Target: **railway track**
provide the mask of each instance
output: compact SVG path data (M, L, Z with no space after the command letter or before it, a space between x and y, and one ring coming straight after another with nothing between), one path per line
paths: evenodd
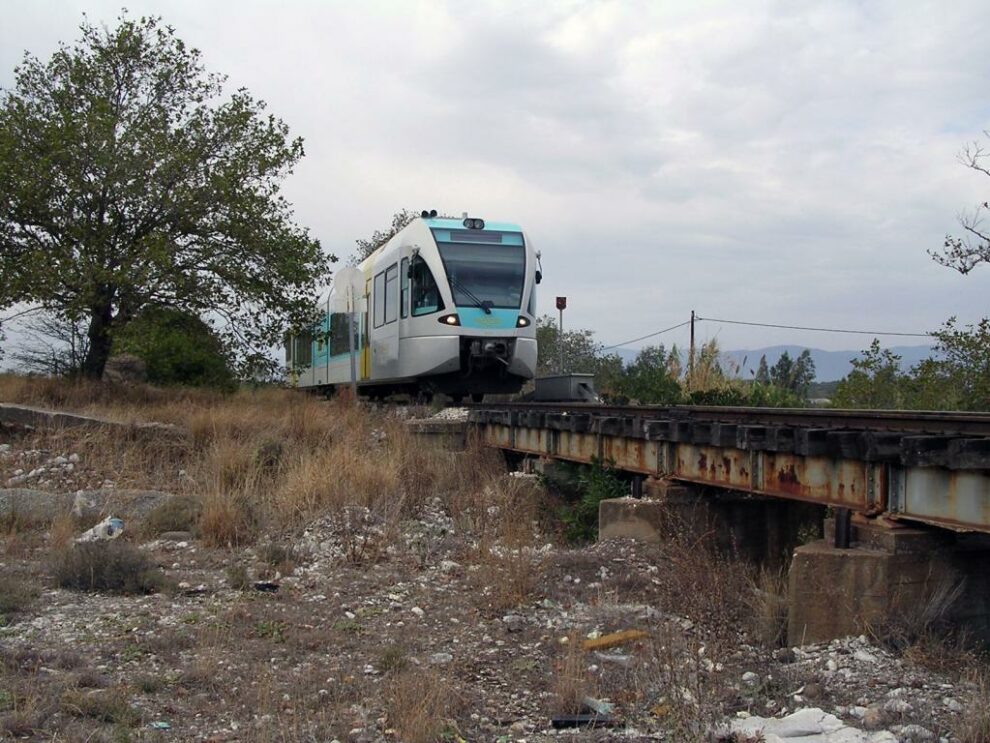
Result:
M842 431L863 431L915 433L921 435L990 437L990 412L962 412L779 408L702 406L625 406L577 403L493 402L463 405L471 411L495 411L579 415L657 420L761 426L796 427Z
M732 490L813 502L872 515L883 513L955 529L990 532L990 413L979 413L679 406L667 407L548 403L489 403L469 406L468 421L475 426L486 444L525 455L578 462L609 461L618 469L634 474L678 480Z

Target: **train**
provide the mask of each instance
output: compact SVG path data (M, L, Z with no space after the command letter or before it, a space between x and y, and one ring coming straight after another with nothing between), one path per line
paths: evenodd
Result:
M346 290L335 281L326 300L320 303L312 328L286 339L286 362L297 387L327 392L351 382L351 346L353 342L359 395L375 398L404 393L426 400L441 392L456 404L468 397L479 403L486 394L513 394L535 376L537 364L536 307L537 286L542 280L541 258L525 231L516 223L487 221L466 214L460 219L438 216L436 211L423 212L357 265L356 313L341 312L341 294ZM352 327L353 339L348 339L348 326Z

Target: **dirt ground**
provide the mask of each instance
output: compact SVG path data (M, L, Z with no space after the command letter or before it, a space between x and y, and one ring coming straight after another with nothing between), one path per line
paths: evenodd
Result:
M494 474L491 503L470 519L437 495L398 515L354 504L307 519L300 527L263 530L245 542L226 546L203 538L196 527L151 535L138 518L125 523L124 535L106 544L107 556L131 547L147 559L158 584L153 594L56 588L57 560L80 551L73 540L90 523L68 516L32 523L7 510L0 540L0 732L12 738L35 740L386 741L714 740L717 727L753 715L776 717L811 706L831 713L857 730L886 731L897 740L979 741L969 736L986 696L975 681L976 657L957 654L934 670L865 636L800 648L778 648L774 629L780 617L757 574L704 554L693 545L653 546L621 541L571 546L563 542L549 512L522 511L515 530L486 530L486 520L504 520L515 499L539 486L504 472ZM117 475L56 438L9 428L0 432L0 487L41 467L46 471L8 486L55 494L93 488L112 492ZM610 727L557 729L553 719L591 711L604 704ZM612 644L609 633L640 631ZM184 475L176 471L169 485L177 487Z

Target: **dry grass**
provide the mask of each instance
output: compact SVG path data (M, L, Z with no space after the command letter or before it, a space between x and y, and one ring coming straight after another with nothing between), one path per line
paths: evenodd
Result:
M26 610L38 595L38 590L26 582L9 575L0 576L0 627L8 621L9 616Z
M756 643L768 648L782 647L786 641L788 604L788 579L786 570L762 568L749 578L749 595L745 602L749 612L748 630Z
M398 673L389 684L386 693L386 709L389 725L397 731L399 739L406 743L434 743L451 730L459 705L457 694L449 681L432 671L415 670Z
M977 675L971 680L975 687L975 692L970 702L963 711L960 719L953 729L953 738L960 743L987 743L990 739L990 673L983 671Z
M163 573L156 568L142 552L126 542L116 540L108 542L97 542L78 544L58 550L53 554L51 570L58 586L81 591L108 591L128 594L157 592L163 588L165 581Z
M588 696L597 697L597 690L594 676L589 673L587 655L581 644L581 637L576 633L569 635L567 643L561 646L553 666L552 692L553 708L549 711L553 715L579 714L584 711L583 699Z
M226 395L199 390L156 389L142 385L117 387L111 385L0 375L0 400L75 410L125 422L156 421L179 425L188 435L169 435L110 428L45 431L24 435L23 447L81 455L81 472L93 472L89 487L100 487L102 474L111 473L116 488L163 490L193 498L173 501L145 519L143 535L192 530L210 546L234 546L252 542L262 531L283 532L299 529L316 517L352 506L367 508L389 523L417 514L423 505L439 496L454 516L481 522L486 514L477 508L477 494L505 469L497 455L474 445L461 454L426 445L408 431L402 420L364 406L323 400L294 390L267 389ZM465 503L462 493L473 493Z

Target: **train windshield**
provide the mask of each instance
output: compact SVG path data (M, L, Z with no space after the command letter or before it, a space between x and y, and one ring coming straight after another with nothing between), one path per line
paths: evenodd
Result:
M492 308L518 309L521 304L525 270L525 254L521 239L519 245L505 244L478 244L438 241L438 246L448 277L455 304L461 306L480 306L484 304Z

